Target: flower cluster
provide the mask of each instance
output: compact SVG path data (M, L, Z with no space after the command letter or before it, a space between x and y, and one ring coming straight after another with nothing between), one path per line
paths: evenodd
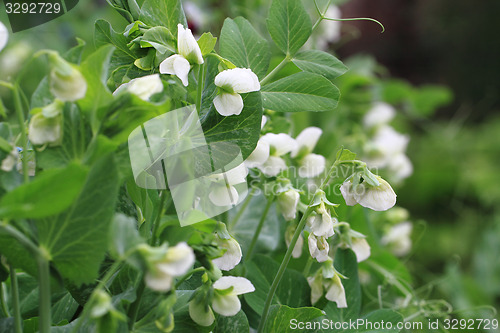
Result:
M307 278L307 280L311 288L311 303L314 305L325 293L325 298L328 300L336 303L338 308L346 308L347 304L345 290L341 282L341 278L343 278L334 268L332 259L330 258L324 262L319 270L312 276Z

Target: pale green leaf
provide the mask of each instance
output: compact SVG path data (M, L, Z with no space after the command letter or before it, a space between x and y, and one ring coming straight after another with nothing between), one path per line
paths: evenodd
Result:
M202 55L204 56L210 53L214 48L216 44L217 40L217 38L213 36L210 32L206 32L201 35L197 42L200 48Z

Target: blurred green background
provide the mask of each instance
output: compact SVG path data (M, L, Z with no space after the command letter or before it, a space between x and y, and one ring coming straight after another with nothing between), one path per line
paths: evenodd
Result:
M356 151L356 134L363 129L357 125L374 100L383 100L395 106L398 112L393 124L398 131L409 134L411 138L407 153L414 166L414 174L395 187L398 197L398 205L410 210L410 219L414 224L412 252L404 259L414 277L415 286L430 299L446 299L455 309L454 316L459 318L495 316L492 308L500 309L500 183L498 174L500 133L500 43L498 36L500 29L500 0L475 2L464 0L354 0L339 3L343 17L374 17L385 25L386 30L382 35L376 23L364 21L343 23L341 40L329 45L329 49L350 66L351 70L337 81L342 93L339 109L329 114L293 114L294 134L311 124L322 127L325 133L318 145L319 152L330 158L341 144ZM98 17L110 21L117 32L128 23L103 1L80 0L76 8L64 16L44 25L13 35L0 57L0 79L7 79L26 63L28 55L39 49L48 48L63 51L77 44L76 35L92 46L93 24ZM269 4L266 0L200 1L196 5L188 15L190 26L196 34L205 30L218 31L225 16L245 15L267 37L264 19ZM46 73L31 66L30 80L22 83L29 94ZM0 5L0 21L7 22L4 8Z

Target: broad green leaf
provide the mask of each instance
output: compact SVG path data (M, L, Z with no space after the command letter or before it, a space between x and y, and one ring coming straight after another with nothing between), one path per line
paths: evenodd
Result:
M322 111L329 111L336 108L340 95L339 89L327 79L319 74L301 72L289 76L264 86L261 89L264 108L281 112Z
M245 68L249 68L260 78L264 77L269 67L270 55L269 44L253 27L249 21L242 17L238 17L233 20L229 18L226 19L222 28L219 44L221 56L229 60L238 67Z
M234 236L241 245L243 253L246 253L247 249L256 230L257 226L266 206L266 198L262 195L252 195L249 205L242 214L235 225L231 225L230 234ZM266 220L258 238L255 250L258 251L273 251L277 249L279 243L282 239L282 236L280 232L280 223L284 222L281 217L281 214L278 214L276 204L273 204L270 209L266 217ZM233 219L240 207L234 209L229 211L229 222Z
M271 6L267 20L267 28L273 40L281 51L287 55L293 56L307 40L311 34L312 30L312 25L311 20L301 1L302 0L273 0Z
M328 53L318 50L308 50L297 53L292 60L294 64L304 71L318 74L322 75L328 79L332 80L341 75L345 73L348 69L339 59L332 55Z
M97 276L100 264L108 247L108 236L118 190L118 173L114 162L110 155L101 159L93 165L88 175L84 186L78 198L68 210L55 218L42 220L37 222L40 246L50 255L52 261L62 276L68 279L77 285L84 283L90 283Z
M244 295L246 301L251 308L258 313L261 314L263 310L265 301L269 292L270 287L279 269L279 264L267 256L261 255L256 255L253 259L245 264L247 273L246 277L250 280L255 287L256 291ZM300 273L293 270L287 269L284 274L278 287L273 302L274 303L296 307L310 306L310 288L305 277Z
M218 316L217 318L215 327L213 331L215 333L221 333L236 332L240 333L249 332L249 325L248 320L244 312L240 310L236 315L230 317L222 316Z
M77 310L79 305L73 298L69 292L66 292L63 297L62 297L56 302L53 301L52 310L52 323L59 323L65 320L70 321L73 317Z
M339 161L348 161L355 160L356 158L356 154L347 149L343 148L342 148L337 152L336 156L336 160Z
M134 249L138 245L145 241L141 238L137 229L137 223L135 219L119 213L116 213L114 217L112 222L110 236L110 254L117 259L124 259L128 251Z
M132 61L137 58L137 55L127 46L129 41L127 39L124 35L113 30L110 23L104 20L97 20L95 24L94 41L96 48L99 48L106 45L111 44L115 46L117 50L121 51L129 57Z
M336 270L348 279L342 279L342 283L344 287L346 296L347 308L338 308L335 302L329 302L324 310L326 313L328 319L341 322L353 318L358 318L361 307L361 289L358 276L358 268L356 256L350 249L338 249L335 255L334 265Z
M115 48L110 45L105 45L100 48L90 55L81 65L81 70L84 75L87 82L87 91L85 97L77 102L81 110L89 115L92 129L95 132L100 125L101 120L98 116L98 112L99 108L106 107L113 99L111 92L107 89L106 82L108 72L109 62Z
M41 218L57 214L61 212L70 206L79 194L84 183L87 172L83 166L76 164L71 164L63 169L53 169L43 172L30 183L24 184L9 192L0 200L0 216L4 218Z
M140 43L141 47L152 47L162 54L169 52L176 53L176 45L174 39L175 39L171 32L166 28L162 26L158 26L147 30L141 38L140 36Z
M221 158L228 152L216 149L219 148L223 149L226 146L225 143L237 145L241 151L243 160L249 156L255 148L259 137L262 115L262 102L260 92L255 92L241 95L243 99L244 107L240 115L236 116L222 116L215 110L213 103L208 114L202 121L202 126L207 144L212 144L214 149L212 152ZM229 155L228 156L231 162L234 158L231 159ZM217 143L222 143L219 145L213 145Z
M201 35L197 42L200 48L202 55L204 56L210 53L214 48L216 44L217 40L217 38L213 36L210 32L206 32Z
M2 229L0 226L0 253L7 258L8 262L12 264L16 268L22 268L24 271L33 276L37 276L37 263L34 257L32 252L25 247L16 239L6 234L2 233Z
M396 328L397 324L405 322L402 315L392 310L388 309L380 309L367 314L367 315L357 320L358 323L361 323L361 319L365 324L361 325L356 329L352 329L346 330L343 332L350 333L389 333L394 333L402 331ZM388 323L392 324L392 329L382 328L377 329L369 324L382 323L380 322L385 322L385 327L389 326Z
M298 327L299 323L303 325L314 322L313 320L323 315L323 312L319 309L312 307L308 307L292 308L285 305L274 305L271 306L264 330L264 332L273 332L288 333L297 332L299 328L302 328L304 332L309 331L306 326Z
M180 0L145 0L141 7L139 20L151 26L164 26L171 31L173 35L177 37L177 26L180 22L185 28L187 25L185 15Z

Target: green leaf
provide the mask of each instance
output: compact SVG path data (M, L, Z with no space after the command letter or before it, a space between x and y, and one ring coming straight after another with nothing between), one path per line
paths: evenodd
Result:
M128 251L134 249L138 245L145 241L141 238L137 229L137 223L135 219L122 214L116 213L112 222L110 236L111 236L110 243L110 252L113 257L117 259L124 259Z
M339 59L332 55L328 53L318 50L308 50L297 53L292 60L294 64L304 71L318 74L322 75L328 79L332 80L341 75L345 73L348 69Z
M351 161L356 159L356 154L347 149L343 148L342 148L337 152L336 156L336 160L339 161Z
M78 195L85 181L86 171L83 166L76 164L71 164L63 169L54 169L43 172L31 182L20 186L10 192L6 193L0 201L0 216L4 218L41 218L57 214L69 207Z
M169 52L176 53L176 45L174 39L175 39L171 32L166 28L162 26L158 26L147 30L141 38L140 36L140 43L141 47L152 47L162 54Z
M129 49L128 45L128 41L126 37L122 34L114 31L110 23L104 20L97 20L95 24L94 41L96 48L99 48L106 45L111 44L115 46L117 50L121 51L129 57L132 61L137 58L137 55Z
M197 42L200 48L202 55L204 56L210 53L214 48L216 44L217 40L217 38L213 36L210 32L206 32L201 35Z
M269 292L270 287L279 269L279 264L267 256L261 255L256 255L253 259L245 264L247 273L246 277L250 280L255 287L256 291L244 295L246 301L251 308L259 314L263 311L265 301ZM310 306L310 288L305 277L300 273L293 270L287 269L283 275L282 279L277 289L273 303L276 303L296 307Z
M180 22L186 28L187 24L184 12L180 0L145 0L141 8L139 20L151 26L164 26L171 31L174 36L177 36L177 26Z
M37 222L40 247L46 251L54 264L63 277L69 279L77 285L84 283L90 283L97 276L100 264L108 247L108 237L111 219L113 215L119 185L118 173L113 160L109 154L94 164L88 175L84 186L78 198L68 210L55 218L47 219Z
M301 1L302 0L273 0L271 6L267 20L267 28L273 40L281 51L287 55L293 56L307 40L311 34L312 30L312 25L311 20Z
M362 325L362 327L354 330L346 330L345 333L355 333L359 332L372 333L393 333L400 332L400 329L395 328L397 324L404 322L402 315L390 309L381 309L372 312L361 318L368 325ZM382 321L385 323L385 327L389 326L388 323L392 324L392 329L376 329L372 327L367 323L381 323Z
M264 330L264 332L273 332L288 333L297 332L297 327L293 324L301 323L306 324L323 315L323 312L319 309L312 307L291 308L285 305L275 305L271 306Z
M215 333L241 332L249 332L249 325L248 320L244 312L240 310L236 315L230 317L222 316L218 316L217 318L215 327L213 331Z
M260 92L255 92L241 95L243 99L244 107L240 115L236 116L222 116L215 110L213 103L208 114L202 121L202 126L207 144L212 144L212 150L212 154L216 154L219 158L223 158L224 154L228 154L228 159L232 162L231 154L227 152L223 151L227 144L233 144L238 146L241 151L243 160L247 158L254 150L260 135L260 130L262 115L262 101ZM213 144L220 143L218 146Z
M225 20L221 31L220 42L220 55L229 60L238 67L245 68L249 68L260 78L264 77L269 67L270 55L269 44L253 27L249 21L242 17L238 17L233 20L229 18Z
M339 89L327 79L321 75L305 72L301 72L289 76L264 86L261 90L264 108L280 112L323 111L328 111L336 108L340 95Z

